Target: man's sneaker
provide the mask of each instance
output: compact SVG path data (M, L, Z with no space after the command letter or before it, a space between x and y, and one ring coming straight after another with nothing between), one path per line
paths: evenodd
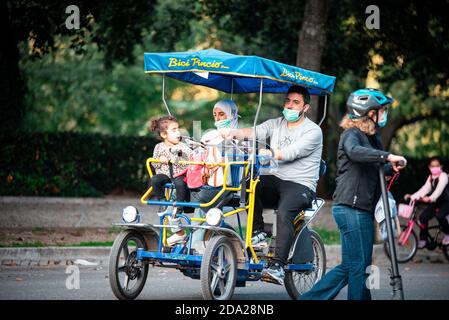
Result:
M259 242L253 245L253 249L257 251L260 251L266 248L268 248L268 242L264 240L264 241Z
M445 236L444 236L442 241L442 245L447 246L445 245L449 245L449 234L445 234Z
M187 240L187 236L186 234L180 235L176 233L175 233L167 239L167 244L170 246L172 246L176 244L185 242L186 238Z
M282 285L284 284L284 280L285 274L283 267L277 262L272 264L266 268L262 269L262 280L265 281L277 284Z
M418 244L418 248L421 249L425 248L427 243L427 241L425 240L420 240Z
M252 235L252 240L251 238L252 245L258 244L258 243L266 240L267 238L267 233L263 231L257 230L255 230Z

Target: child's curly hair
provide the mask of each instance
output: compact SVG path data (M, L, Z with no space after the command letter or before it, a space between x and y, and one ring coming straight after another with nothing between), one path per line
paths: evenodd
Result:
M159 118L151 120L149 124L149 130L154 132L157 134L158 138L162 139L161 133L164 132L165 133L167 131L169 123L174 122L178 123L177 119L175 117L171 116L164 116Z

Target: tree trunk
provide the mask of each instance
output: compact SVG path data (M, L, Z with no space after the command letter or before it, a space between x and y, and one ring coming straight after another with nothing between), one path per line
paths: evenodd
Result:
M305 6L303 21L301 29L299 33L298 46L296 65L302 68L314 71L320 71L321 65L322 55L326 40L326 23L328 14L329 0L307 0ZM318 97L312 97L311 106L308 113L309 118L316 122L318 121Z
M326 32L325 28L328 14L329 0L306 0L303 21L301 29L299 33L298 46L296 65L302 68L314 71L320 71L322 56L326 40ZM315 122L319 122L318 116L323 113L317 109L322 109L323 105L319 106L319 100L317 96L312 96L311 103L311 107L308 112L308 117ZM328 196L329 194L324 179L320 179L317 189L317 193L321 196ZM323 146L326 146L326 137L324 136Z
M9 10L6 2L2 1L0 5L0 33L3 45L0 51L0 74L2 75L0 81L0 111L1 115L0 119L0 134L8 133L16 130L20 128L22 122L24 111L24 103L25 85L22 80L19 68L19 59L20 59L16 36L11 22Z

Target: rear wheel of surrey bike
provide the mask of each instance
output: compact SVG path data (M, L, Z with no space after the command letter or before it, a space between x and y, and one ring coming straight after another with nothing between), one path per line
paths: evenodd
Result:
M115 240L112 247L109 260L109 277L111 288L114 294L118 299L125 300L135 299L141 292L145 284L148 272L148 264L137 260L137 248L142 248L146 251L148 247L143 236L138 232L134 230L127 230L120 233Z
M401 232L399 237L395 238L395 241L397 260L400 263L405 263L411 260L415 255L417 251L418 247L418 238L416 234L412 228L409 235L406 240L405 237L409 227L405 225L401 225ZM383 246L385 253L389 259L391 259L389 247L387 240Z
M236 254L233 246L230 240L226 236L220 235L212 238L207 245L202 260L200 274L202 294L205 300L227 300L231 299L235 288L237 276L237 263Z
M315 266L314 270L308 271L301 271L287 270L286 272L284 281L286 290L290 297L294 300L298 299L299 296L305 293L311 289L315 283L319 281L326 272L326 257L324 245L322 240L318 233L314 230L310 230L310 234L314 253L314 258L312 262Z

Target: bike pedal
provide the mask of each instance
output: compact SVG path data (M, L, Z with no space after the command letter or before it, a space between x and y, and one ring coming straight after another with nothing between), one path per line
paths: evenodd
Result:
M284 285L280 283L271 277L265 274L262 274L261 278L259 279L262 281L278 285L282 285L280 286Z

